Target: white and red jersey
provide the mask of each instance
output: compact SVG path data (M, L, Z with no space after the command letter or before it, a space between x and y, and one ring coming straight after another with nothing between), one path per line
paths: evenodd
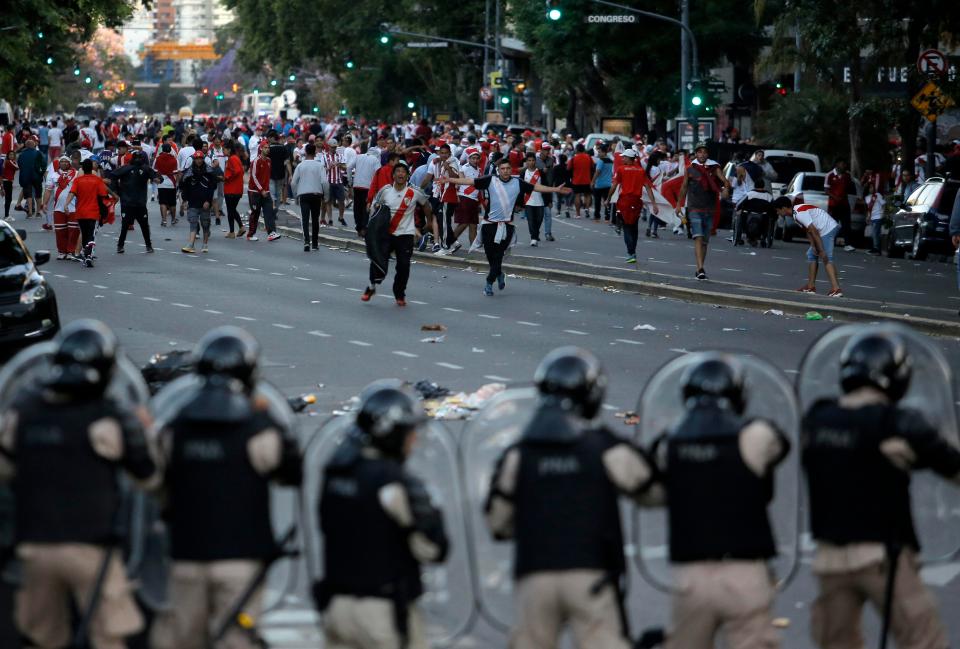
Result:
M805 229L812 224L821 236L828 234L838 227L837 221L831 217L829 213L818 207L808 204L800 204L793 207L794 218L798 224Z
M542 194L536 191L531 191L525 195L524 200L525 205L533 207L544 205ZM526 182L532 185L537 185L541 179L541 173L539 169L531 170L524 168L522 179Z
M469 199L475 201L479 199L479 191L475 186L469 185L457 185L459 197ZM461 177L468 178L476 178L480 176L480 170L469 164L467 164L460 168Z
M456 187L444 180L452 175L438 155L431 161L429 173L433 176L432 196L444 203L454 203L458 202ZM459 173L460 166L457 160L451 155L448 161L455 172Z
M344 162L343 156L339 149L337 151L324 153L324 159L326 164L328 181L332 184L343 184L344 180L344 170L342 166Z
M14 150L16 143L12 129L9 129L4 132L2 136L0 136L0 152L5 158L8 153Z
M75 211L76 203L75 197L68 205L67 200L72 190L73 182L77 175L76 170L72 169L58 173L58 177L53 188L54 194L54 211L67 213Z
M375 211L377 205L386 205L391 211L390 233L395 236L410 235L416 235L414 219L415 206L427 203L427 196L417 188L409 185L398 191L393 185L389 184L380 189L373 201Z

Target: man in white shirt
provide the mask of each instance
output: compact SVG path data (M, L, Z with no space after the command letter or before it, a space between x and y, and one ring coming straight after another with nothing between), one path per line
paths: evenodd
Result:
M303 240L303 248L306 253L309 249L318 250L318 234L323 203L324 190L327 179L327 171L325 163L316 159L317 149L315 144L309 142L304 149L305 159L295 168L291 181L291 187L300 205L301 213Z
M833 259L834 244L839 228L838 222L825 211L812 205L807 204L793 205L789 197L781 196L772 203L778 215L784 217L792 215L796 222L805 229L811 245L807 252L808 268L808 283L798 290L803 293L816 293L815 284L818 272L819 261L823 261L831 286L828 297L843 297Z
M459 201L454 214L454 221L456 225L451 236L453 242L452 246L438 254L452 254L461 248L459 237L467 229L472 252L475 243L478 247L477 231L479 223L480 205L480 191L472 185L459 185L457 189ZM460 177L473 179L480 176L481 149L476 146L470 146L465 149L466 162L460 169Z
M544 202L542 194L536 191L530 191L524 197L524 209L531 241L529 246L534 247L539 246L540 230L542 225L544 212ZM525 165L521 178L525 182L535 186L541 182L541 171L537 168L535 152L528 152L525 157Z
M375 174L380 167L381 150L375 146L369 148L365 154L356 156L352 163L348 164L348 172L353 180L353 210L355 222L355 227L359 236L364 236L368 219L367 204L368 193Z
M51 161L59 158L62 147L63 129L57 126L51 120L48 132L48 139L49 143L48 156Z
M190 169L193 164L193 156L196 150L194 135L187 135L184 147L180 149L177 155L178 164L177 185L185 172ZM181 196L179 212L179 216L183 218L185 214L186 200Z
M249 159L251 163L259 157L260 149L260 142L262 138L262 128L258 125L255 129L254 134L249 138L248 147Z
M370 283L361 297L362 301L369 302L375 293L377 284L381 283L387 274L390 254L395 254L396 264L393 292L398 306L406 307L405 293L408 280L416 230L414 216L415 209L419 205L428 219L432 214L428 198L420 189L408 184L409 172L405 163L398 162L392 170L393 183L382 187L373 201L372 213L377 217L366 233L368 256L371 260L370 271ZM381 217L387 214L377 216L381 206L389 209L389 221Z

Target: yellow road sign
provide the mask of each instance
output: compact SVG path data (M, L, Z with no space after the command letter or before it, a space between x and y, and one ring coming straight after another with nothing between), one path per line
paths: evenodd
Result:
M926 84L912 99L911 105L927 118L931 122L936 121L938 115L942 114L946 110L955 104L954 100L950 97L944 94L938 85L931 81Z

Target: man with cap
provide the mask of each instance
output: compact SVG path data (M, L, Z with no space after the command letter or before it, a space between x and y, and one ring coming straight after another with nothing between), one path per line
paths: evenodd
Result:
M246 237L248 241L257 241L256 231L261 213L263 213L269 241L275 241L281 237L275 230L276 226L276 216L274 204L270 193L271 161L268 154L269 144L266 139L261 139L260 144L261 151L257 158L251 161L248 185L248 200L251 210L248 223L249 229Z
M459 238L464 231L468 229L468 237L471 244L476 241L481 206L480 201L480 193L477 187L462 185L456 188L459 198L454 215L455 227L450 238L454 243L446 250L442 250L437 254L446 255L453 254L462 247ZM481 155L479 147L469 145L465 150L466 162L460 169L460 175L465 178L477 178L480 174L479 166Z
M179 190L184 201L188 206L187 217L190 229L187 245L181 248L181 252L190 254L196 252L194 247L200 228L203 232L202 248L200 252L207 253L210 230L211 208L216 188L222 177L221 173L207 167L202 149L194 152L191 167L185 171L179 185Z
M898 334L866 329L849 340L839 358L842 395L837 399L820 399L806 412L802 426L803 464L807 478L812 536L817 548L812 567L819 581L819 594L811 609L812 637L822 649L858 649L864 646L861 618L863 605L868 601L887 619L898 649L946 649L949 644L934 597L920 578L918 560L920 545L913 521L910 474L927 468L955 485L960 484L960 452L946 441L922 413L899 404L911 385L912 361L905 340Z
M639 235L639 220L643 204L642 191L646 189L652 214L656 216L659 212L655 201L652 184L642 167L637 161L637 151L631 147L622 153L623 164L614 174L608 196L610 201L619 188L619 196L616 203L616 210L622 215L623 233L624 242L627 248L627 263L636 263L636 247Z
M325 646L329 649L428 649L424 619L416 603L424 591L420 573L422 563L442 563L450 549L441 511L432 503L424 483L403 467L416 441L417 429L427 420L418 401L396 381L381 381L364 388L354 427L326 466L320 495L319 516L323 538L323 580L313 585L315 601L323 616Z
M686 219L693 235L696 261L696 271L695 275L698 280L706 280L705 263L709 241L713 227L713 219L718 203L721 191L730 190L730 183L723 175L719 164L709 158L708 150L705 142L697 145L693 162L685 171L676 208L679 217L685 204L687 210Z
M563 627L569 625L578 649L627 649L631 647L622 590L626 569L618 497L626 495L639 502L658 500L655 468L641 451L606 428L598 419L606 388L606 378L595 356L584 350L567 346L550 352L539 365L534 378L540 395L537 410L516 443L508 447L495 466L485 508L486 521L495 540L513 540L517 623L509 645L514 649L556 649Z
M51 371L40 384L27 386L0 415L0 480L12 480L16 503L16 551L22 563L22 582L17 596L16 623L28 646L49 649L73 646L74 610L91 617L86 629L90 636L78 639L96 649L126 649L125 638L142 630L143 621L126 578L120 548L125 532L119 523L123 498L120 485L122 472L145 488L156 482L156 468L148 450L144 429L150 423L145 408L122 403L107 392L117 373L117 339L103 323L91 320L75 320L64 327L55 340Z
M197 345L194 356L198 385L180 401L180 409L169 414L159 433L159 441L172 564L169 576L170 608L161 613L151 635L154 649L252 649L262 646L245 630L232 626L222 638L210 638L212 624L220 628L263 567L280 555L272 528L270 485L295 486L301 483L302 463L296 439L269 411L269 403L256 392L260 349L255 339L242 329L225 325L208 332ZM243 607L243 614L256 620L263 592L258 588Z

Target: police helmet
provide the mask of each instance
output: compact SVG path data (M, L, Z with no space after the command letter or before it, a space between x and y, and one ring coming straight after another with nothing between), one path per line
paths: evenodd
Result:
M415 397L402 387L399 381L385 380L375 382L364 389L360 396L361 403L356 418L356 426L367 436L367 442L386 456L396 459L404 460L404 444L409 433L426 420L425 415L419 402Z
M885 393L891 400L896 401L902 398L908 389L912 373L912 366L905 342L901 337L893 333L879 332L865 332L851 338L841 353L841 368L840 377L842 389L847 393L862 387L873 387Z
M62 329L55 340L56 348L47 387L57 392L78 397L98 397L103 395L113 375L117 353L117 340L112 330L100 321L89 319L81 319L70 323Z
M569 346L553 350L542 360L535 373L535 382L543 399L554 402L561 409L574 412L587 419L592 419L599 411L605 395L607 380L598 360L593 354L580 348Z
M255 338L242 329L232 326L222 326L209 331L199 342L194 351L197 374L210 379L232 380L239 381L247 392L251 392L256 382L256 373L260 352L259 345Z
M697 403L705 402L731 409L738 414L742 414L745 408L744 371L739 362L729 355L716 354L688 368L681 379L684 402L689 403L692 399Z

